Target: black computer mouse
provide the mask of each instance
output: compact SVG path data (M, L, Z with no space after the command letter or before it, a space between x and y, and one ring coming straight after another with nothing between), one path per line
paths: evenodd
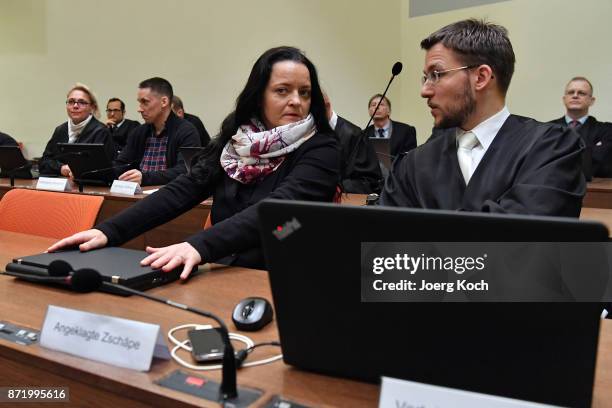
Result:
M251 297L241 300L235 307L232 314L232 319L237 329L243 331L255 331L260 329L272 321L273 317L273 312L271 304L266 299L259 297Z

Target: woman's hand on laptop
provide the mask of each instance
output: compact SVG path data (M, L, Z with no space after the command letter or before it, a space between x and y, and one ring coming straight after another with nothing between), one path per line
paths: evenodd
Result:
M184 265L180 278L184 280L188 278L193 268L201 263L202 259L198 251L186 241L182 243L160 248L146 247L146 252L151 254L141 261L141 265L146 266L148 265L155 269L161 269L165 272L169 272L182 265Z
M108 239L102 231L95 229L91 229L89 230L83 231L61 240L57 242L47 249L47 252L52 252L70 247L78 246L80 251L86 251L106 246Z

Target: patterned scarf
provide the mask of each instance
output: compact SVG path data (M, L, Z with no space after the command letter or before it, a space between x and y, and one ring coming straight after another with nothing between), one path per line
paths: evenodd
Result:
M248 124L240 126L237 132L225 146L221 155L220 162L228 176L244 184L250 184L262 178L275 171L284 160L286 155L294 151L307 140L315 134L316 130L313 117L309 114L306 118L300 121L268 130L260 121L254 118Z

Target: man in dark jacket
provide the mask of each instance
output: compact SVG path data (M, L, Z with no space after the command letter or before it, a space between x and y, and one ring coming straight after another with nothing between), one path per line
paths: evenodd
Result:
M592 85L586 77L574 77L568 82L562 99L566 109L566 115L550 122L575 129L581 136L586 146L583 162L584 175L589 179L593 176L598 177L612 177L612 123L600 122L594 117L589 115L589 109L595 102Z
M184 119L190 122L196 129L200 137L200 141L202 146L206 146L210 141L210 137L203 123L199 117L195 115L191 114L185 112L182 100L178 96L174 95L172 103L172 109L175 114L179 117Z
M144 81L139 84L138 96L139 110L145 123L133 131L115 163L119 180L136 182L142 185L159 185L167 183L186 171L185 163L179 152L180 147L195 147L200 146L199 136L195 128L188 122L176 116L171 109L171 104L173 93L171 84L167 80L156 77ZM132 168L123 172L124 168Z
M484 212L579 217L586 186L580 163L584 144L573 130L510 114L504 100L514 71L515 56L505 28L481 20L464 20L447 26L435 32L421 42L421 46L426 52L422 81L421 96L426 99L439 134L424 144L397 159L387 180L379 204L392 206Z
M107 103L106 111L107 117L106 125L109 129L111 133L116 151L119 153L125 146L129 136L133 130L140 126L139 122L125 118L125 104L120 98L110 98Z
M370 99L368 104L369 116L374 115L373 120L373 124L364 130L367 138L384 138L389 139L389 154L394 158L413 149L417 146L416 129L412 126L404 123L391 120L390 116L391 112L391 101L385 96L381 102L382 94L375 94ZM378 110L374 111L378 105Z

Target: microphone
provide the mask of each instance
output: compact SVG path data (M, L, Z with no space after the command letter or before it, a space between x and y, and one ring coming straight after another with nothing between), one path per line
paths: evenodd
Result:
M95 169L84 172L78 178L75 178L75 182L77 182L79 187L79 192L83 192L83 184L89 180L86 177L96 176L94 175L105 172L112 171L123 168L127 168L132 167L135 163L133 160L132 162L120 165L113 166L99 169ZM114 173L113 178L114 180ZM96 181L98 180L93 180Z
M381 103L385 97L390 85L396 76L400 73L401 73L403 67L402 63L398 61L393 65L392 70L392 75L376 107L367 124L364 129L364 130L368 128L374 117Z
M355 163L357 150L361 142L365 142L365 136L367 128L369 127L381 103L385 97L388 90L391 84L395 77L402 72L403 64L399 61L393 64L392 71L392 75L374 111L370 117L368 121L359 138L359 140L354 146L347 162L346 170L345 175L348 175L352 173Z
M202 316L215 320L220 326L220 331L224 344L224 351L222 367L222 378L220 390L221 394L221 399L224 401L238 397L237 387L236 368L236 361L234 349L229 337L229 332L227 327L221 318L212 313L183 304L164 298L148 294L119 284L103 281L102 277L97 271L88 268L78 270L73 273L71 283L72 287L81 292L89 292L97 290L104 286L142 297ZM56 272L65 273L66 267L70 270L72 269L66 261L60 261L64 263L54 268Z
M123 164L99 169L90 170L82 173L80 177L81 180L84 176L89 176L97 174L102 172L119 169L122 168L131 167L135 164L134 162L130 162L130 163Z
M96 282L96 275L100 277L99 273L91 269L81 269L71 274L71 267L66 261L56 260L49 263L49 276L44 276L6 270L4 274L22 279L23 280L35 283L58 284L69 287L78 292L85 293L93 291L99 286Z
M402 71L403 65L402 63L398 61L398 62L395 63L392 68L392 74L393 76L397 76Z

